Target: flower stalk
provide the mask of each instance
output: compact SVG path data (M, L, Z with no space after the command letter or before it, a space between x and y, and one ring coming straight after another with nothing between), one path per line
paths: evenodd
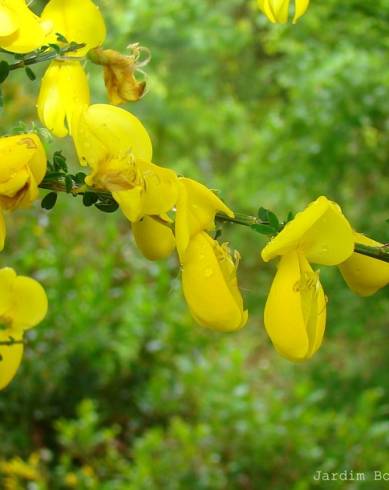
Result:
M96 189L73 181L70 188L63 177L52 177L48 174L38 187L56 192L63 192L72 194L74 196L83 195L86 193L91 193L103 199L108 203L116 203L109 191ZM231 223L249 227L256 225L268 225L268 222L254 216L239 213L235 213L234 218L221 213L216 213L216 221L220 223ZM354 248L354 252L366 256L385 262L389 263L389 244L379 247L374 247L355 242Z

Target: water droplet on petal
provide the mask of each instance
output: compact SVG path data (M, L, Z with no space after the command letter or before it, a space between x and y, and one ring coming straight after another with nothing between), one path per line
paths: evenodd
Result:
M206 270L205 268L204 274L206 278L208 278L212 276L213 274L213 270L211 268L207 268Z

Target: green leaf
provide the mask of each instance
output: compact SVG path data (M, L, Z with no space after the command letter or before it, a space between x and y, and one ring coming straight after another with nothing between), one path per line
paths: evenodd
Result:
M266 223L267 223L277 231L280 229L280 223L278 218L275 213L261 206L258 210L258 216L260 220Z
M56 33L57 40L60 42L62 42L68 44L68 41L65 36L60 33Z
M261 234L268 235L273 235L277 233L277 229L276 229L269 225L263 224L254 224L250 226L253 229L257 232Z
M83 202L84 206L89 207L96 203L98 200L98 196L96 193L92 192L85 192L83 196Z
M287 223L292 220L294 219L294 213L291 211L289 211L287 216L286 223Z
M112 202L104 203L98 203L94 205L99 209L99 210L103 212L110 213L115 212L119 207L117 203L113 201Z
M262 221L268 221L268 212L269 212L266 208L262 207L260 207L257 214L259 219Z
M280 223L278 217L272 211L268 211L268 220L267 220L271 226L277 230L280 228Z
M47 44L55 51L58 53L56 54L61 54L61 50L60 46L56 45L58 44L52 43Z
M41 203L41 207L44 209L49 210L53 209L57 201L57 198L58 196L56 192L49 192L43 199Z
M65 172L69 171L68 170L66 162L66 158L62 153L61 151L56 151L53 155L53 164L56 171L58 171L62 170Z
M71 176L70 175L66 175L65 178L65 188L67 193L71 193L73 188L73 180Z
M0 61L0 83L3 83L6 79L8 76L10 72L9 64L6 61L2 60L4 61Z
M73 176L74 181L78 184L84 184L86 175L84 172L79 172Z
M31 81L34 81L36 78L36 76L32 69L29 67L25 67L25 72L28 77Z

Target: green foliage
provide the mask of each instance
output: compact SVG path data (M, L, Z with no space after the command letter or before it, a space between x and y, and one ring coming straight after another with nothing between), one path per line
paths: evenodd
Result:
M241 251L240 280L251 318L246 329L235 334L215 334L194 325L183 303L176 259L158 263L146 263L132 245L128 223L119 213L106 215L79 199L63 196L50 214L37 207L10 215L3 264L40 279L49 293L50 311L46 321L28 334L25 359L13 384L0 395L0 478L10 478L1 463L18 456L30 466L32 456L39 458L35 487L40 490L65 488L115 490L311 489L325 486L312 478L315 471L388 471L387 321L389 312L386 290L370 298L357 298L347 289L335 268L319 271L328 299L328 326L324 345L311 363L292 365L275 354L262 328L263 305L276 267L259 261L259 251L267 238L233 225L223 227L223 238ZM389 187L387 176L389 93L387 28L389 0L316 1L297 25L272 26L249 0L145 0L101 0L100 5L108 21L110 37L105 46L122 50L134 40L150 48L154 57L147 67L150 91L142 101L127 108L139 115L153 135L155 161L214 187L234 210L253 214L261 203L281 217L299 210L322 193L338 201L356 228L383 242L389 241L387 218ZM26 78L15 73L3 85L6 100L2 132L24 131L32 125L16 121L33 119L38 80L20 89ZM67 141L52 160L52 171L71 176L75 185L83 185L85 174L74 164L72 147ZM100 68L89 65L94 101L107 102ZM350 482L350 489L372 488L371 480L365 483ZM326 488L345 489L344 482L325 482ZM14 474L21 489L32 482ZM48 140L49 156L59 147ZM272 217L273 228L283 220Z

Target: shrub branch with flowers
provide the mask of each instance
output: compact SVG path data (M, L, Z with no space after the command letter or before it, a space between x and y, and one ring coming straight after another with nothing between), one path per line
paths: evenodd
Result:
M45 149L37 133L3 135L0 140L0 247L4 247L6 236L4 213L27 207L39 197L39 188L51 191L42 199L42 208L54 209L58 192L79 196L85 206L94 206L107 214L120 209L131 224L134 239L141 253L149 260L161 260L176 252L181 269L183 294L193 317L200 325L222 332L235 331L245 326L248 316L238 284L237 273L240 255L220 240L220 229L227 222L248 227L254 232L269 236L270 240L261 253L263 261L278 260L277 271L269 293L264 313L264 325L275 348L283 356L293 361L307 360L320 348L325 330L327 301L319 275L312 265L338 266L347 284L357 294L367 297L389 283L389 247L353 230L339 205L322 195L295 216L291 211L284 220L262 206L255 216L242 215L233 211L218 194L201 183L154 163L152 142L147 131L137 117L117 106L125 102L138 100L148 92L143 69L150 58L148 50L135 43L129 46L129 55L103 48L106 32L103 16L91 0L50 0L39 17L32 12L24 0L1 0L0 5L0 48L5 57L0 62L0 82L5 83L14 70L24 69L29 78L34 79L33 64L51 61L42 79L37 104L38 118L56 138L72 137L81 168L75 175L69 172L66 158L58 150L48 162ZM15 375L22 358L24 343L24 331L37 325L47 313L47 298L42 286L33 279L17 275L10 267L0 269L0 313L2 327L0 331L0 389L6 387ZM85 58L103 67L105 84L111 104L91 104L88 80L83 64ZM288 22L289 1L258 0L259 7L272 22ZM307 11L309 0L295 0L294 23Z

